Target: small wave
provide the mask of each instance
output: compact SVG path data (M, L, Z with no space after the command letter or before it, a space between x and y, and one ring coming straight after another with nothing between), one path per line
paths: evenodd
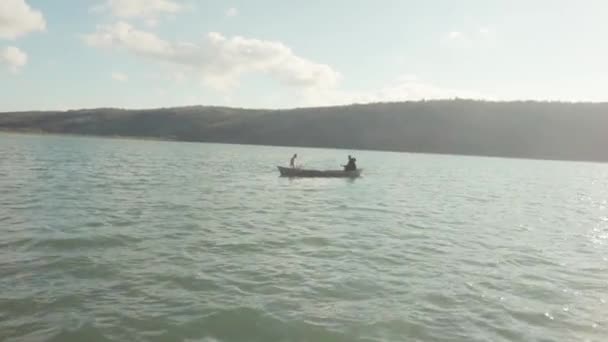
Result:
M361 340L355 336L318 325L311 324L298 319L280 318L267 312L260 308L239 307L233 309L219 310L171 329L166 334L167 340L174 340L178 338L202 339L211 337L221 341L261 341L334 341L335 342Z
M107 342L113 342L121 340L119 339L110 337L105 335L103 331L92 324L86 324L86 325L79 327L75 329L63 329L47 340L50 342L79 342L84 341Z
M126 246L138 241L131 236L126 236L116 235L112 236L92 235L94 236L82 237L72 237L68 236L61 238L46 238L35 241L30 247L32 249L53 249L61 251L87 249L103 249Z

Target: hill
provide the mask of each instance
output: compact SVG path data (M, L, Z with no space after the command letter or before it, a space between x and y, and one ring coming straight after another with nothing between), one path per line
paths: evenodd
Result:
M126 110L107 108L66 111L0 113L0 130L11 131L116 136L210 142L383 150L546 159L608 161L608 103L510 102L492 102L464 100L428 101L387 103L281 110L260 110L202 106L143 110Z

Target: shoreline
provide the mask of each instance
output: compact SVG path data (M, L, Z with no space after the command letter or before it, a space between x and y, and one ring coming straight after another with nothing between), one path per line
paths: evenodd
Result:
M477 158L507 159L533 161L566 162L576 163L597 164L607 164L608 160L604 161L596 160L574 159L536 158L529 157L493 155L471 154L462 154L434 152L419 152L400 150L379 149L367 148L353 148L295 145L275 145L263 144L210 141L184 140L167 138L131 136L104 135L69 133L62 133L39 131L24 131L0 129L0 134L28 135L82 138L90 138L120 140L167 142L210 144L218 144L248 146L271 147L292 148L321 149L326 149L344 151L378 152L408 154L445 156Z

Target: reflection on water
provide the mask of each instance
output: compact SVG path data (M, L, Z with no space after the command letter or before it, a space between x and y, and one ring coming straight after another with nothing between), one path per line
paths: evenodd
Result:
M604 340L608 334L606 308L608 249L608 165L596 164L373 152L19 135L1 134L0 143L0 340L19 341L201 341L457 341ZM352 153L365 171L360 179L281 179L275 166L285 164L296 151L307 168L332 169L344 163L345 156Z

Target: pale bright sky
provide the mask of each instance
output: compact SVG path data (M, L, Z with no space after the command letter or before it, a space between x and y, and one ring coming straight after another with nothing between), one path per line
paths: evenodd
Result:
M297 0L0 0L0 111L105 107L143 108L194 105L215 105L274 108L457 97L502 100L525 99L575 101L608 101L608 0L598 0Z

